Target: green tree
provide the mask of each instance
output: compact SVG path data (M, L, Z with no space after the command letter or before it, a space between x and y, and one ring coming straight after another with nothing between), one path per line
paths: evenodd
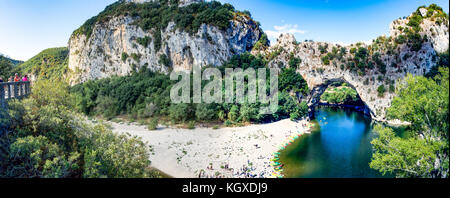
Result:
M442 146L443 142L428 141L416 137L404 139L396 136L392 129L382 127L381 125L377 125L374 130L379 136L371 142L375 151L373 158L370 164L370 167L378 170L384 174L393 174L397 177L432 177L435 170L435 164L437 157L436 153Z
M281 72L279 78L279 87L281 91L285 91L289 92L291 91L298 92L303 94L307 94L309 90L306 82L302 76L298 73L296 71L297 68L284 68Z
M449 160L448 156L449 146L449 129L448 125L449 115L449 72L448 68L440 68L440 74L433 79L417 76L408 75L402 83L397 88L397 96L393 99L391 107L387 111L387 117L391 119L398 119L411 122L410 132L412 137L404 138L399 137L391 130L376 126L375 131L379 132L379 137L372 142L374 146L375 153L371 163L372 167L384 173L390 172L399 177L448 177L449 167Z
M440 68L440 74L433 79L426 78L421 76L415 77L408 75L405 79L406 84L399 85L398 97L393 99L391 108L388 109L387 114L389 118L405 120L412 123L413 129L428 139L448 138L448 131L449 127L448 120L449 90L449 68Z

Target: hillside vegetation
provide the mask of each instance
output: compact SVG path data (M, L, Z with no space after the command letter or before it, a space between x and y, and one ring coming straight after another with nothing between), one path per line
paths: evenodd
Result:
M15 100L10 101L8 112L0 108L0 129L2 133L0 137L0 177L11 178L109 178L126 178L159 177L159 173L150 170L149 149L139 138L114 134L107 126L100 124L86 124L86 119L74 112L74 101L68 90L68 86L64 83L45 80L40 80L33 85L31 97L21 101Z
M180 8L177 0L160 0L141 3L132 3L124 1L119 1L110 5L98 15L85 22L79 29L75 30L72 36L83 34L89 38L92 33L95 24L105 22L113 17L122 16L130 16L136 19L133 23L141 27L144 31L153 30L157 35L163 28L164 30L171 21L175 22L177 29L183 30L192 33L196 33L202 24L212 25L217 27L222 30L226 30L230 25L230 21L234 15L239 14L249 16L246 12L242 12L236 11L234 7L230 4L222 4L216 1L208 2L201 2L188 5Z
M11 64L15 66L23 63L23 61L13 59L8 57L1 54L0 55L0 61L1 61L5 60L10 62Z
M33 76L37 79L50 79L59 81L64 80L64 77L67 72L68 68L68 47L63 47L59 48L53 48L47 49L41 52L37 55L33 57L29 60L18 66L14 70L22 75L28 74Z
M14 68L19 64L23 63L23 61L20 61L9 58L1 54L0 55L0 77L3 78L4 81L7 81L10 76L14 75Z

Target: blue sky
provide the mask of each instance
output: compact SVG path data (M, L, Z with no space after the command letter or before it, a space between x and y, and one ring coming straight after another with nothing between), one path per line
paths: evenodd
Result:
M262 28L268 33L272 40L281 33L286 32L294 33L298 41L308 40L334 42L347 44L362 41L367 41L389 32L389 24L394 20L400 17L409 15L419 6L435 3L444 8L448 13L449 2L444 0L333 0L219 0L230 3L240 10L250 10L254 19L262 23ZM0 0L0 52L13 58L21 60L27 60L46 48L66 46L71 33L91 17L96 15L115 0Z

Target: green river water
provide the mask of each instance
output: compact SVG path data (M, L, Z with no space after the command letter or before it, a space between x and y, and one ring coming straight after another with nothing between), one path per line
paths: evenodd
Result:
M282 151L280 157L281 164L284 164L284 175L289 178L373 178L382 177L382 175L369 167L372 155L372 147L370 143L375 134L372 131L371 119L358 112L347 109L328 107L318 107L315 113L315 121L319 126L310 134L303 135L292 144Z

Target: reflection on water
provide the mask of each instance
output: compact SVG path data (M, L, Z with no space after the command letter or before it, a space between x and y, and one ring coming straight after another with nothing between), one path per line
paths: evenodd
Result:
M285 165L284 170L285 177L321 178L382 177L377 171L370 169L369 164L372 154L372 148L370 142L373 138L373 134L371 128L371 120L360 113L345 109L326 107L320 107L316 113L316 121L320 127L311 134L303 136L283 151L280 158L282 163Z

